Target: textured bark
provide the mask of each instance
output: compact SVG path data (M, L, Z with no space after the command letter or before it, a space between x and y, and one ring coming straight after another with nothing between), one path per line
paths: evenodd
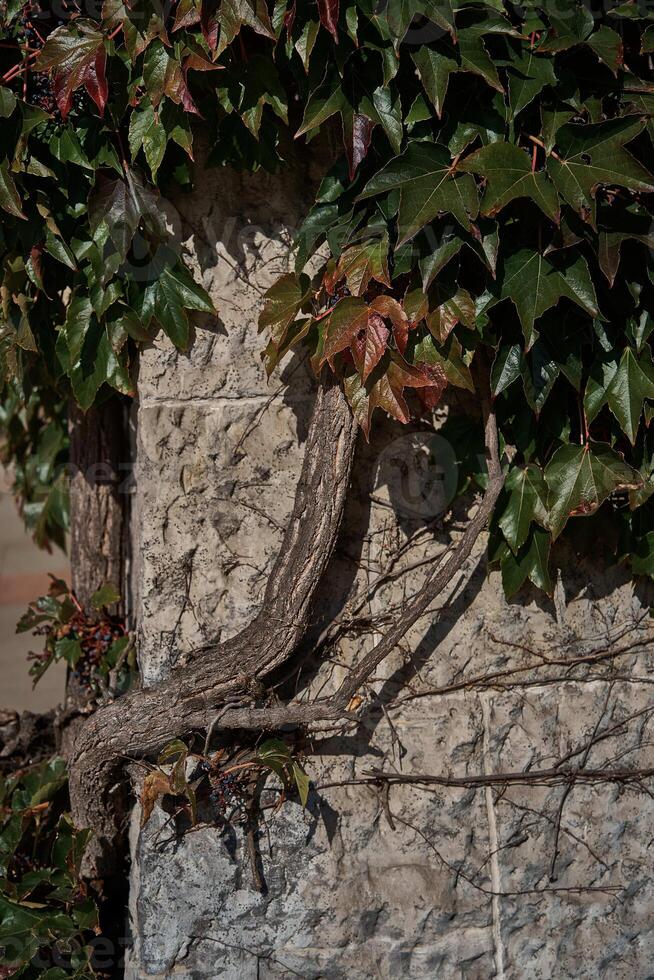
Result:
M128 517L129 495L124 491L130 458L127 423L127 406L120 398L113 397L101 406L92 408L85 414L72 399L69 406L70 459L71 469L70 494L71 528L70 551L72 588L83 609L89 609L92 594L105 582L113 584L125 596L128 553ZM78 684L73 673L69 669L66 687L66 707L83 710L88 701L88 692ZM127 612L122 599L111 611L123 615ZM68 738L64 732L64 746Z
M358 428L338 384L326 382L318 391L293 510L277 559L269 577L260 612L240 634L222 643L197 650L188 664L178 666L170 678L145 690L137 689L100 710L84 722L78 722L69 754L71 799L74 818L79 826L93 826L94 837L87 855L87 873L102 877L112 872L116 856L115 842L124 813L120 801L124 759L156 753L170 739L209 725L218 707L230 699L256 701L259 680L291 656L306 629L312 601L333 550L342 519Z
M117 398L112 398L101 406L84 413L71 401L70 409L71 513L71 540L70 545L72 586L82 606L86 608L94 591L105 582L111 582L120 590L124 589L127 558L127 509L129 497L123 490L129 462L129 448L127 436L127 413L125 404Z

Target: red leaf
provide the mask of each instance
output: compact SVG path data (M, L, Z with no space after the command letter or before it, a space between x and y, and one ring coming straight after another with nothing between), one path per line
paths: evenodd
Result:
M381 359L386 349L390 332L385 325L381 316L377 312L369 315L366 327L358 332L352 343L351 348L355 364L364 383Z
M322 24L333 36L336 43L338 43L338 24L340 0L318 0L319 19Z
M216 0L202 0L200 12L200 22L203 35L211 51L215 51L218 43L219 23Z
M296 15L297 7L296 0L294 2L285 14L283 23L288 36L290 37L293 27Z
M383 294L373 299L370 305L370 309L375 311L391 321L393 328L393 333L397 347L401 354L405 353L406 348L408 341L409 330L411 326L407 315L399 302L392 297Z
M326 322L324 348L321 363L325 362L350 346L360 330L365 329L368 321L368 307L362 300L352 297L344 298L335 306Z
M103 47L97 53L94 61L86 67L83 78L84 83L86 90L91 98L95 103L101 115L103 115L108 96L108 88L105 71L106 65L106 53Z

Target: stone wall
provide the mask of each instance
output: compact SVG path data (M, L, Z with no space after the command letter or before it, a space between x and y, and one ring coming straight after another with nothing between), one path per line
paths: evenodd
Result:
M259 841L267 891L256 891L242 836L205 828L175 840L159 810L142 833L134 822L131 913L134 938L127 976L259 980L294 977L363 980L370 978L644 978L654 976L654 890L651 871L654 802L637 787L593 781L569 785L519 784L394 786L386 797L376 785L355 783L373 768L464 779L573 765L589 770L645 767L651 759L651 668L654 657L647 626L638 626L648 602L616 570L608 574L569 558L552 604L529 593L507 604L497 574L486 575L482 543L458 580L381 671L368 692L364 724L344 733L324 731L306 746L306 764L315 787L306 810L293 801L267 816ZM139 387L134 556L134 584L141 664L147 683L167 674L178 656L217 632L228 637L252 618L290 511L312 397L312 382L296 357L268 385L260 364L256 323L262 292L286 266L288 235L310 184L309 175L248 178L211 170L195 195L175 203L184 216L180 238L220 310L220 322L201 326L189 355L179 355L163 342L142 357ZM380 420L370 447L362 441L345 526L316 611L316 636L332 614L372 619L376 627L412 594L424 574L424 561L456 538L464 512L444 527L428 504L420 509L392 466L419 453L425 437ZM377 636L364 622L301 675L299 692L328 691Z

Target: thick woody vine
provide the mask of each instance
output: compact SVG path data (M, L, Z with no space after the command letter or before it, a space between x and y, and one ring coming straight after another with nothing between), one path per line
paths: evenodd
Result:
M124 759L155 756L169 741L199 729L275 729L284 724L352 720L352 699L466 561L479 534L489 525L489 560L500 567L507 596L529 583L551 594L553 550L561 537L582 549L579 524L597 522L607 559L628 564L634 575L654 575L654 367L650 343L654 322L652 195L654 191L654 12L637 0L605 5L556 0L526 0L519 6L500 0L320 1L180 0L169 5L106 0L99 15L70 0L56 12L33 2L3 5L0 62L2 257L0 354L6 458L15 462L17 496L39 541L61 541L67 518L60 465L84 425L104 448L121 399L133 397L138 349L163 333L183 351L203 321L219 312L192 275L162 216L162 194L194 184L193 139L198 128L209 138L211 165L282 171L291 133L299 153L336 120L342 134L343 157L324 173L314 205L296 235L295 267L268 291L260 323L269 374L294 346L306 350L320 383L294 509L258 615L240 636L197 652L166 681L146 690L135 690L68 724L65 740L74 820L95 831L87 850L87 872L95 877L112 871L123 823ZM416 413L428 418L448 387L470 391L481 410L473 420L486 453L470 453L468 487L483 492L462 535L443 561L428 569L423 587L331 698L313 703L268 704L266 679L296 652L339 529L359 428L367 438L377 409L405 424ZM105 487L97 516L106 515L116 543L125 537L114 491Z

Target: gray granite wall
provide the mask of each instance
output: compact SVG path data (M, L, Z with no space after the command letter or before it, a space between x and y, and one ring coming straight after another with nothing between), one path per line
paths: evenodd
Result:
M307 749L306 765L315 786L307 810L292 802L268 817L260 841L267 894L255 890L242 839L205 828L172 842L160 811L133 839L131 977L223 978L227 980L412 978L453 980L654 977L654 890L651 871L654 803L638 786L593 781L551 786L542 779L526 784L394 786L386 799L377 786L352 783L372 767L464 779L573 765L591 770L652 766L652 650L647 625L638 625L648 600L615 571L607 574L570 558L551 604L530 593L506 604L497 574L487 576L481 543L459 579L383 668L368 692L366 721L358 731L319 733ZM148 683L174 669L175 657L216 632L232 635L255 611L291 505L312 397L312 381L295 358L268 385L261 366L256 321L263 291L286 266L288 238L310 184L309 175L246 178L210 170L197 193L175 203L184 216L179 239L220 310L220 322L203 324L188 355L178 355L164 342L142 355L139 385L134 584L141 667ZM316 634L330 614L382 622L413 593L424 571L423 559L440 551L459 533L460 522L441 526L433 493L415 504L425 437L381 420L370 446L361 445L344 532L321 595ZM378 636L363 622L300 680L305 694L328 690Z

